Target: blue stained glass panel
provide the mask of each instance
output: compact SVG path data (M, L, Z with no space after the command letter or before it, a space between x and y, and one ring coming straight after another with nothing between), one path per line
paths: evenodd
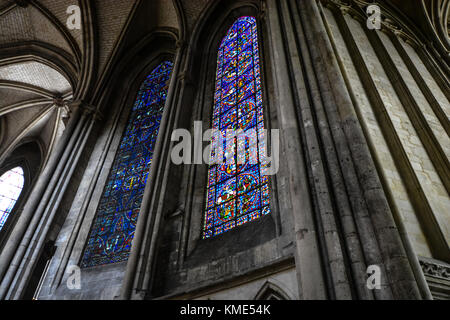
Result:
M236 227L255 220L262 216L270 213L268 178L260 174L262 166L259 160L259 154L263 144L261 133L264 128L263 109L257 27L255 17L244 16L237 19L222 41L218 51L214 105L212 113L212 128L220 130L224 137L227 129L241 129L245 130L254 129L258 137L256 144L249 145L248 140L245 145L245 154L257 154L258 164L249 164L249 156L244 164L230 165L222 164L211 166L208 176L208 189L206 195L206 205L203 229L203 239L219 235ZM243 142L235 141L235 151L240 150L236 144Z
M147 77L140 88L136 101L132 110L109 176L103 192L94 222L82 258L81 267L84 268L124 261L128 259L145 186L152 159L168 89L173 63L166 60L156 67Z

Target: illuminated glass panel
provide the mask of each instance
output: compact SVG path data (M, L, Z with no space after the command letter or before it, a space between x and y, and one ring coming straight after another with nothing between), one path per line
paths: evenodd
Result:
M249 158L241 165L234 165L216 164L209 167L208 176L206 202L203 230L203 239L219 235L236 227L255 220L270 213L268 177L261 174L261 168L260 155L263 147L260 133L264 126L263 109L257 27L255 18L246 16L238 19L229 30L222 42L218 51L215 93L212 120L212 129L218 129L224 137L227 129L239 129L246 130L253 129L257 132L258 142L256 146L246 145L246 153L256 153L258 158L257 164L250 164ZM236 155L238 150L235 141L235 163L237 163Z
M129 255L146 182L152 159L168 89L170 77L173 66L173 62L165 61L153 70L148 76L142 85L131 113L103 193L84 253L81 264L83 268L119 262L127 260Z
M0 231L5 224L19 197L23 189L24 183L24 173L22 167L17 167L10 170L3 174L0 178Z

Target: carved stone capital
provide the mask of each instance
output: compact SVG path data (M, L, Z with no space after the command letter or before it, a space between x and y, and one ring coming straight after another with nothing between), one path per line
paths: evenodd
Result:
M419 257L419 262L424 275L431 293L434 299L449 300L450 298L450 264L435 259Z
M450 280L450 265L446 264L446 263L434 260L422 258L420 258L419 262L421 266L423 273L424 271L425 276L427 276L444 279L446 280Z
M90 116L95 120L99 120L103 119L103 115L102 114L97 108L97 107L87 103L81 100L76 100L78 101L73 101L69 103L68 104L70 109L82 108L81 109L84 115Z
M71 110L69 106L69 102L63 98L61 97L56 97L53 99L53 103L61 112L61 117L64 119L70 118Z

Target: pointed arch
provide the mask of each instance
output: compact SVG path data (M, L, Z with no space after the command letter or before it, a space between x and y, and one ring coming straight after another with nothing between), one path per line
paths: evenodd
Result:
M37 178L42 167L42 161L44 152L42 144L39 140L32 139L22 141L22 143L18 144L5 160L0 165L0 177L12 169L20 167L23 172L23 185L22 190L9 214L9 215L0 231L0 253L6 244L7 244L8 238L15 224L19 218L22 208Z
M129 255L145 186L153 155L166 98L173 65L171 61L166 60L159 64L146 78L139 91L124 133L100 201L95 219L81 261L81 267L85 268L119 262L127 260Z
M20 43L11 43L3 46L0 50L0 66L16 63L34 61L44 64L60 73L68 80L74 90L78 84L78 78L79 64L70 54L62 49L47 43L36 41L24 41Z
M271 108L275 106L273 98L267 94L272 91L275 85L270 63L264 63L270 61L272 54L269 37L269 26L264 16L264 8L260 1L243 1L238 3L223 0L211 2L203 11L193 30L189 45L186 50L185 62L180 74L183 75L184 90L179 106L180 118L176 127L194 131L192 119L200 119L206 129L213 128L212 117L214 104L215 82L217 66L217 54L222 41L233 24L241 17L254 17L257 24L261 74L262 97L264 104L264 128L269 129L278 127L278 113ZM174 212L178 206L184 210L184 214L181 218L183 225L180 236L181 240L179 259L180 266L186 263L207 263L226 254L232 254L255 247L273 239L281 233L281 218L276 190L279 186L276 175L270 176L269 180L271 193L270 205L271 213L257 219L251 223L246 223L228 232L224 232L220 236L204 239L205 206L207 194L208 173L209 165L186 167L187 173L183 177L183 172L172 171L171 182L175 176L178 181L185 181L178 187L176 183L172 183L179 194L178 198L169 198L170 202L167 211ZM239 245L236 245L236 237L239 237ZM218 242L221 249L217 250Z
M234 228L255 220L270 213L270 202L269 179L264 173L261 158L265 150L263 139L264 121L264 108L263 104L257 22L253 16L242 16L235 21L221 42L217 56L217 67L215 84L214 104L212 114L212 129L217 130L224 139L225 157L209 167L208 174L207 191L203 229L203 239L216 236ZM227 147L232 145L226 140L227 132L231 130L241 130L247 138L233 137L232 149ZM241 162L241 146L245 143L245 162ZM234 153L233 159L224 159L228 153ZM217 146L216 141L219 137L213 137L212 144ZM219 151L215 149L212 153Z
M292 299L280 286L276 284L271 281L266 281L255 296L254 300L292 300Z
M48 99L52 99L56 96L51 92L45 89L29 84L27 84L15 81L5 80L0 80L0 88L7 88L19 90L24 91L28 93L32 93L43 97Z
M8 170L0 176L0 232L4 226L6 222L13 210L23 190L25 181L24 176L24 170L21 166L17 166Z
M31 4L45 17L46 17L48 21L58 32L68 44L73 53L74 56L78 64L80 63L82 54L80 49L76 41L70 32L50 10L40 3L35 1Z
M52 103L48 105L43 107L41 111L36 114L29 120L25 124L21 129L20 133L5 144L4 148L0 148L0 162L2 162L5 158L9 156L15 148L21 144L27 136L40 122L45 121L47 117L51 115L56 109Z

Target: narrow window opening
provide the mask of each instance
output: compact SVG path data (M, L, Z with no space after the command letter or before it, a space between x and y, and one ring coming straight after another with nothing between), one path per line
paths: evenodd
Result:
M141 87L130 116L105 187L97 211L96 215L81 262L81 267L84 268L126 261L129 255L148 174L151 164L167 94L173 63L169 61L165 61L155 68L147 77Z
M248 132L253 129L257 138L257 144L245 139L246 161L240 165L237 158L240 143L235 139L234 163L215 164L209 167L203 233L203 239L219 235L236 227L255 220L270 213L269 192L269 183L268 176L262 174L262 167L260 159L264 147L261 133L264 128L264 111L261 80L257 25L255 17L244 16L237 19L222 41L218 51L214 101L212 120L212 129L216 129L225 137L227 130L233 129ZM257 157L257 164L250 160L250 155Z
M13 212L16 203L19 198L24 186L24 172L22 167L16 167L4 173L0 178L0 230L3 228L6 222Z

